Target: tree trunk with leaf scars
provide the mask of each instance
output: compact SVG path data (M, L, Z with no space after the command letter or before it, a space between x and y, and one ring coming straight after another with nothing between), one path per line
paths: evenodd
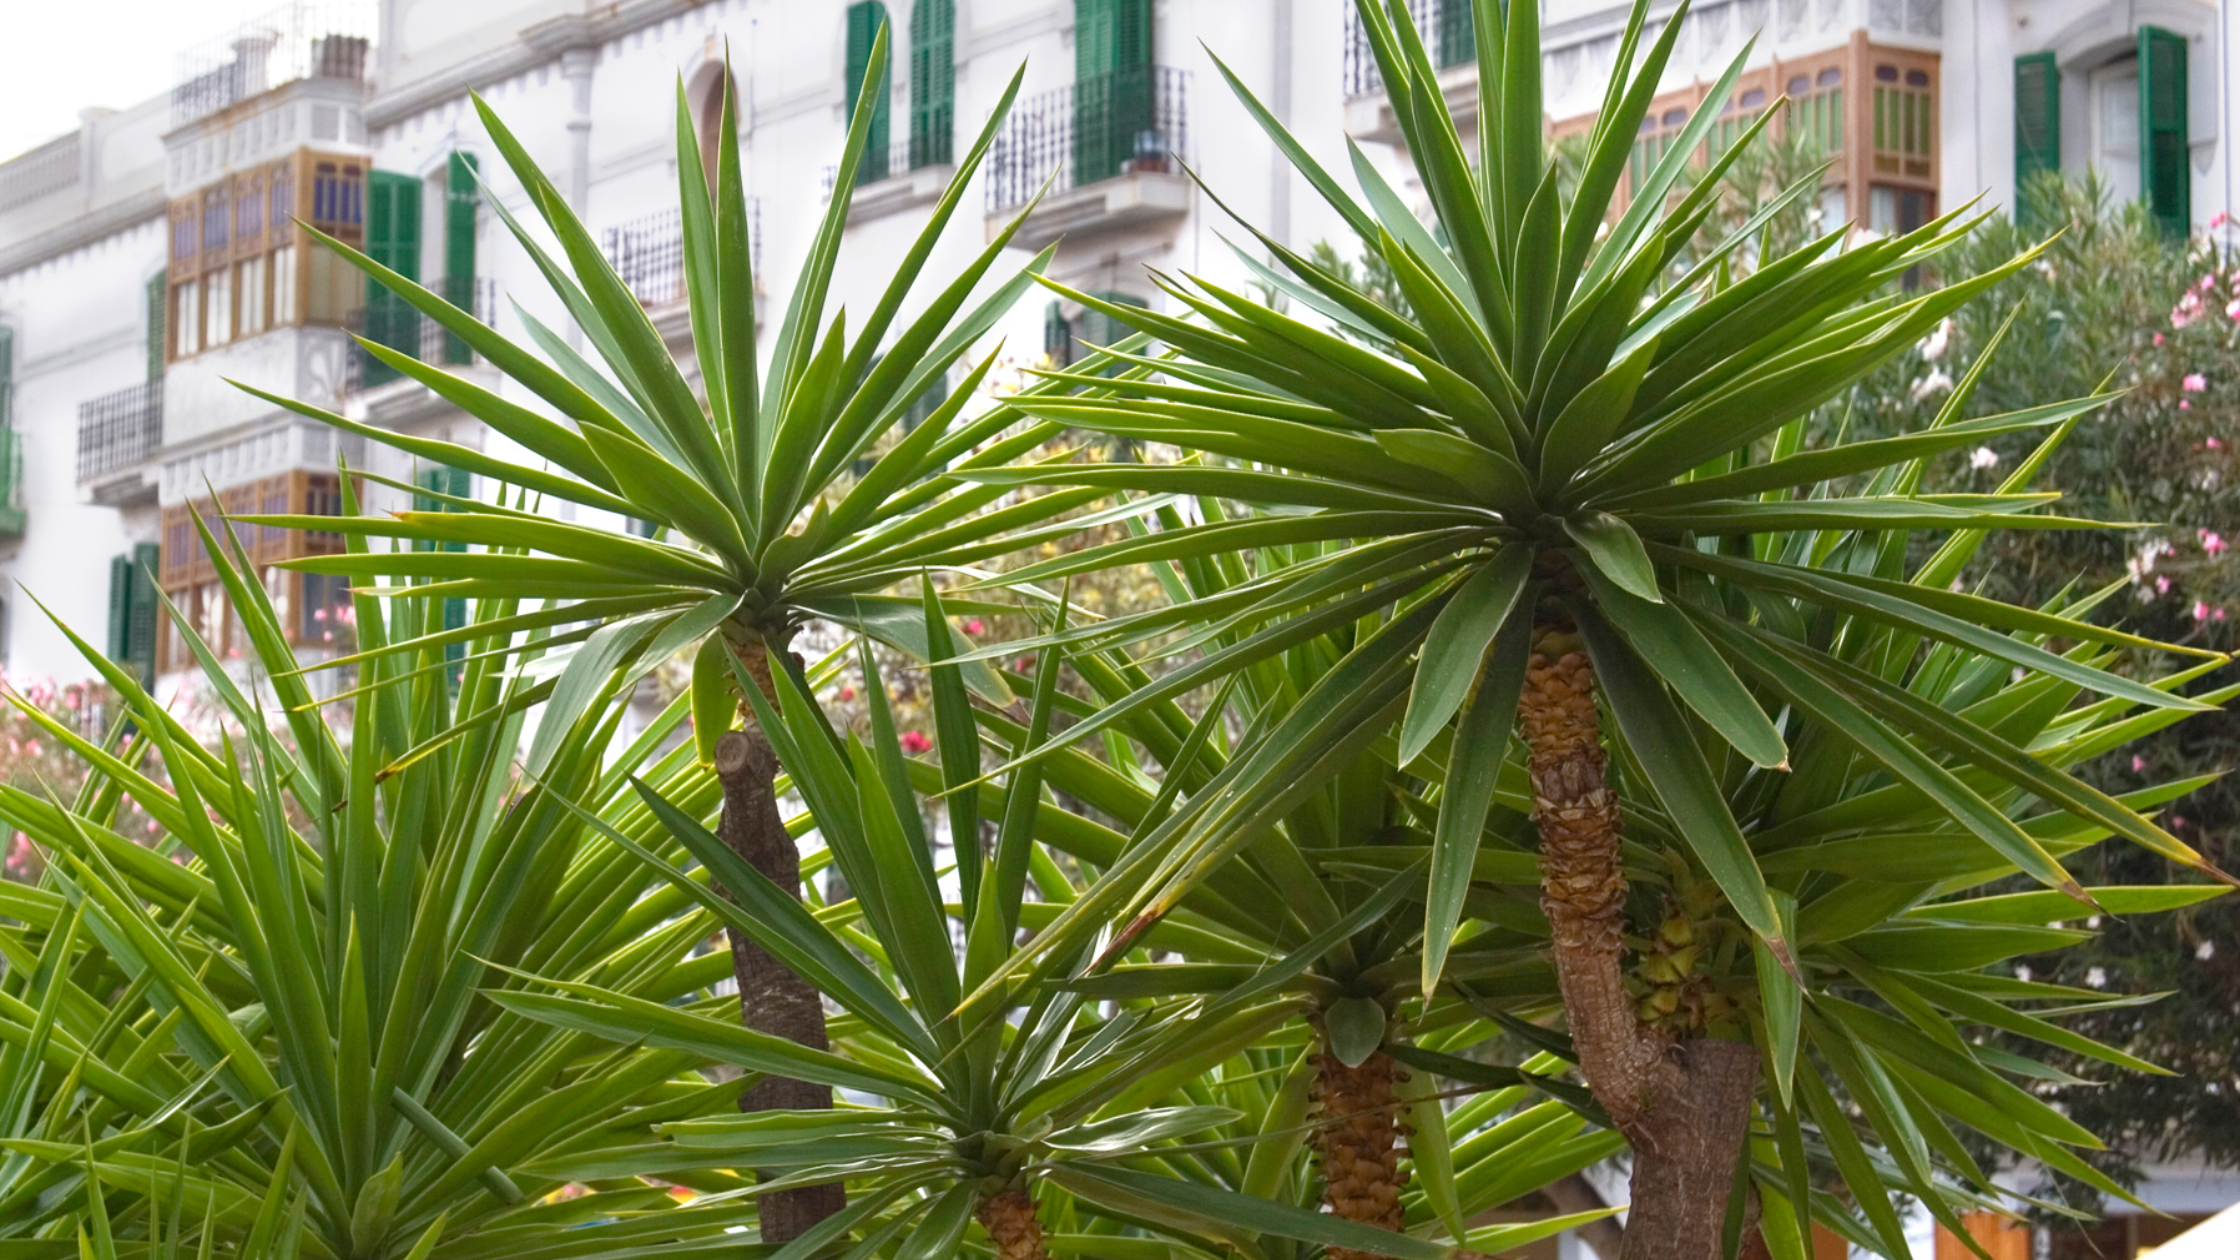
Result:
M1717 1260L1728 1200L1746 1132L1758 1071L1758 1051L1746 1043L1700 1038L1675 1040L1639 1022L1625 982L1623 933L1627 884L1620 862L1619 803L1607 780L1592 665L1567 616L1543 608L1519 705L1541 843L1542 905L1550 921L1561 996L1581 1069L1590 1090L1632 1148L1631 1204L1622 1250L1623 1260Z
M1312 1142L1323 1181L1325 1206L1339 1218L1398 1232L1404 1224L1400 1198L1406 1180L1400 1170L1401 1128L1394 1087L1400 1067L1380 1050L1355 1067L1347 1067L1339 1057L1326 1051L1315 1055L1316 1074L1310 1088L1317 1119ZM1331 1247L1328 1260L1372 1260L1368 1253Z
M759 872L798 897L801 859L777 806L773 784L779 768L775 752L749 716L746 730L725 733L716 746L716 767L724 802L718 830L719 839ZM817 989L740 931L727 928L744 1026L820 1050L829 1048L822 997ZM833 1183L775 1191L757 1199L761 1239L772 1244L790 1241L846 1206L844 1186ZM788 1078L766 1077L739 1096L740 1111L830 1109L833 1099L830 1087ZM757 649L751 661L742 653L750 672L770 695L767 657Z
M994 1243L998 1260L1048 1260L1048 1252L1034 1202L1025 1190L1013 1188L982 1199L976 1209L976 1216Z

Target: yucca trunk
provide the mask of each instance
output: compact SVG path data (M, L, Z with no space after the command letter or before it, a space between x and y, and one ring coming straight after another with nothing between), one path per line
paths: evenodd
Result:
M1326 1050L1316 1055L1311 1095L1317 1117L1313 1143L1324 1186L1324 1204L1337 1217L1396 1232L1404 1225L1400 1198L1405 1182L1399 1166L1404 1133L1394 1087L1401 1068L1380 1050L1356 1067L1349 1067ZM1344 1248L1330 1248L1329 1260L1372 1260L1370 1254Z
M1701 1038L1674 1040L1638 1021L1623 971L1626 882L1620 862L1620 807L1607 781L1592 666L1569 625L1542 621L1519 703L1541 846L1542 905L1550 921L1559 985L1570 1031L1587 1085L1632 1148L1631 1206L1623 1243L1623 1260L1715 1260L1756 1083L1758 1053L1748 1044Z
M1022 1189L1011 1189L982 1199L976 1210L977 1217L995 1245L997 1260L1048 1260L1048 1253L1033 1199Z
M716 769L725 799L718 832L724 843L763 875L798 897L800 889L800 857L777 806L773 784L779 767L773 747L750 719L746 730L725 733L716 746ZM740 931L727 928L744 1026L820 1050L829 1048L822 997L817 989ZM844 1186L834 1183L778 1191L758 1197L758 1221L763 1242L789 1242L845 1206ZM766 1077L740 1094L740 1111L830 1109L833 1101L830 1087L788 1078ZM767 657L757 644L751 658L741 652L750 672L770 695Z

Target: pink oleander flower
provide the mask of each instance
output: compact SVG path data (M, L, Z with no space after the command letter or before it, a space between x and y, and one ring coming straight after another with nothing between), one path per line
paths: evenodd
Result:
M2175 328L2185 328L2203 313L2203 305L2199 293L2189 288L2181 297L2172 310L2170 317L2171 325Z
M2152 335L2152 344L2156 346L2160 346L2164 344L2166 339L2164 333L2157 332Z
M2166 576L2158 575L2155 580L2155 586L2158 594L2167 594L2171 586L2170 579Z
M972 619L965 624L964 628L967 634L977 636L983 634L986 628L984 622L979 619Z
M844 702L854 700L857 694L856 689L851 685L841 687L839 694L840 699Z
M2214 231L2224 226L2231 221L2229 214L2221 211L2211 217L2207 225L2207 230Z
M2228 549L2228 542L2214 531L2205 529L2198 531L2201 545L2205 553L2212 556L2218 555Z
M2223 449L2223 443L2217 437L2211 436L2204 441L2207 449L2214 451Z
M905 731L900 737L900 744L905 752L915 755L929 751L932 745L927 736L917 731Z
M2144 773L2147 764L2143 756L2134 755L2132 759L2132 768L2135 773Z
M2205 375L2200 373L2192 373L2185 376L2180 385L2185 392L2200 392L2205 390L2207 386Z
M2178 408L2182 411L2191 411L2193 408L2190 400L2181 400Z
M2210 620L2210 610L2205 601L2197 600L2192 609L2192 614L2195 620L2200 621Z

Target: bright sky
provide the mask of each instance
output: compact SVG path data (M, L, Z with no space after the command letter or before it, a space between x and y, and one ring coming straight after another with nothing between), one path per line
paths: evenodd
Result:
M176 53L225 32L251 14L273 7L273 0L6 0L0 20L0 161L78 127L78 111L89 106L127 107L170 88Z

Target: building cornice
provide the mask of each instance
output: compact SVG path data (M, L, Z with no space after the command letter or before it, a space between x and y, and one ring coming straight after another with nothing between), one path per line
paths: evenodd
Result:
M51 259L151 221L160 221L166 214L167 202L163 189L155 188L106 204L48 230L0 249L0 277L11 275Z
M593 15L568 15L541 22L522 31L512 43L393 88L378 91L365 103L364 118L369 127L385 127L420 112L552 62L571 49L592 48L702 6L703 0L622 0Z

